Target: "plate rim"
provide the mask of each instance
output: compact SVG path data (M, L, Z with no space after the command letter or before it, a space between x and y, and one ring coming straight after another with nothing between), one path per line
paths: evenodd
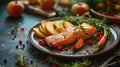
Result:
M110 16L105 15L97 11L92 8L90 8L90 12L94 14L93 15L97 16L98 18L102 17L100 18L106 18L110 20L112 20L112 22L119 23L120 23L119 20L120 22L120 18L118 18Z

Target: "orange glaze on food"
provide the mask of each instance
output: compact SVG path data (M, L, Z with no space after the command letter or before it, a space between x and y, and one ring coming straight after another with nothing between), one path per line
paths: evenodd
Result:
M88 29L84 31L87 33L85 34L84 39L88 39L89 38L95 34L96 31L97 33L97 28L87 23L82 23L83 28L84 28Z
M97 30L97 28L93 26L86 23L84 23L81 25L85 28L87 28L87 30L84 30L76 28L72 26L73 27L68 27L66 32L64 32L57 34L46 37L45 38L46 43L50 46L56 47L61 45L62 46L68 45L74 42L79 40L80 38L84 39L84 40L89 38L93 36ZM79 46L79 44L76 45ZM78 46L77 48L79 48Z

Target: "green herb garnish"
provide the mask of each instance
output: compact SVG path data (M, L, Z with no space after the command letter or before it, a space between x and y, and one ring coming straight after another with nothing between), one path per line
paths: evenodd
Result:
M67 36L67 34L62 34L65 39Z
M91 61L90 61L87 59L83 58L83 61L76 61L68 63L64 63L60 62L54 58L50 56L50 57L47 58L48 62L54 64L55 64L59 67L89 67L87 66L91 65Z
M19 57L17 63L16 61L16 66L19 67L28 67L28 64L26 63L25 54L27 53L17 53L17 54Z
M96 27L97 27L98 31L103 31L104 29L104 27L106 27L108 32L107 35L108 33L108 38L112 37L111 36L111 33L109 27L105 24L109 22L108 21L106 18L100 19L94 18L83 16L70 16L63 19L65 21L69 21L70 22L77 27L84 30L88 30L82 26L80 25L84 22L87 23ZM89 15L89 14L88 13L88 15Z

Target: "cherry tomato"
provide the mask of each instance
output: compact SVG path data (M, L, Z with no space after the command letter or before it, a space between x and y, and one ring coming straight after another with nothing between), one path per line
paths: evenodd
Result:
M68 51L68 48L64 48L65 51Z
M99 37L97 38L101 39L103 35L99 35Z
M104 32L98 32L97 35L98 39L100 40L104 34Z
M62 46L58 46L57 49L57 50L61 51L62 50Z
M53 42L51 45L51 46L56 47L57 43L56 45L56 42Z
M46 45L44 41L42 40L37 41L39 42L39 45L44 46Z
M92 45L93 43L93 41L92 40L88 40L87 44L88 42L88 45Z
M100 35L104 35L104 32L100 32L98 33L97 34L98 38Z

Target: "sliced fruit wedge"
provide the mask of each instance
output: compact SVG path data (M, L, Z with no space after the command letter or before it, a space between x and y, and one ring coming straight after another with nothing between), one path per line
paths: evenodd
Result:
M38 28L33 28L34 33L35 33L38 37L43 38L47 36L41 32L40 32Z
M69 22L65 21L63 24L64 27L66 28L70 26L72 26L74 25Z
M51 35L56 34L57 34L59 33L55 30L54 23L53 23L50 21L49 20L46 24L46 29Z
M59 33L64 32L65 32L66 28L64 27L62 22L60 21L62 20L58 20L54 21L54 24L55 28Z
M44 34L46 35L50 35L48 31L47 33L47 30L44 30L40 25L39 27L39 31Z

